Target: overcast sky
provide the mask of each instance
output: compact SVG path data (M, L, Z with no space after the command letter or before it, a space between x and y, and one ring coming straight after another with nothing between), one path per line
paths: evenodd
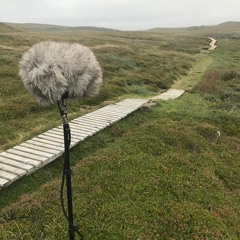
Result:
M240 0L0 0L0 22L35 23L42 23L69 26L94 26L112 28L123 30L142 30L157 27L181 27L205 25L213 25L228 21L240 21Z

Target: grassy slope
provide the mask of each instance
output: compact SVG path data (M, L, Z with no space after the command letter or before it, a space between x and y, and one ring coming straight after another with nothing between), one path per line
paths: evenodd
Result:
M34 100L27 92L18 76L18 63L23 53L27 47L37 42L45 40L52 40L74 42L80 42L90 47L96 55L103 69L104 83L99 95L88 100L76 101L69 106L70 118L81 115L87 111L82 105L101 106L102 102L130 96L149 96L155 94L163 89L167 88L181 75L186 75L191 66L195 63L196 56L200 51L202 47L206 46L207 40L204 38L156 34L151 34L142 32L128 32L94 33L94 32L62 34L10 32L4 33L2 25L0 37L0 70L1 94L0 101L1 115L0 122L1 126L0 133L0 150L4 150L61 123L57 116L57 107L42 108L38 107Z
M90 27L72 27L56 25L43 24L31 23L19 24L21 23L6 23L6 25L19 29L22 29L23 31L38 32L66 32L87 31L118 31L118 30L106 28L96 27L88 26Z
M155 32L170 33L172 32L186 34L199 34L215 36L219 38L220 37L228 36L231 37L235 37L239 38L240 36L240 22L226 22L217 25L209 26L200 26L181 28L155 28L150 30L150 31Z
M71 152L71 157L74 173L73 180L74 186L74 206L75 218L80 221L82 230L86 239L239 239L240 213L239 204L240 200L239 155L240 146L239 123L239 78L237 70L239 63L235 49L240 48L238 41L225 40L220 42L220 46L211 56L213 60L209 71L205 74L197 87L176 101L159 102L157 107L147 111L139 111L76 147ZM60 209L59 196L59 189L61 169L61 161L56 161L34 174L19 181L5 190L1 192L0 205L5 208L1 209L0 228L0 239L67 239L66 224ZM235 73L229 74L229 70Z

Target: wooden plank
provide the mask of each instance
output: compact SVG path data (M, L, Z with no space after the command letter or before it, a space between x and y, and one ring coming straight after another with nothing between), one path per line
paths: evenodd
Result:
M77 130L73 128L71 130L71 135L77 137L75 138L79 139L79 141L84 139L89 136L88 135L88 134L82 132L76 131L73 130Z
M77 126L81 126L82 128L96 131L100 130L101 128L93 126L87 125L82 124L76 121L71 121L70 124L75 124Z
M91 128L93 129L87 128L86 127L73 123L71 123L69 124L71 129L75 129L88 133L94 133L98 131L98 129L95 129Z
M86 116L76 119L78 121L82 121L90 124L94 124L100 127L104 127L102 126L106 127L110 125L111 123L108 121L104 121L106 122L102 121L100 122L99 120L95 120L90 118L91 117L84 117Z
M107 125L104 124L101 124L97 125L97 124L81 120L75 120L77 119L70 121L74 123L75 123L88 127L92 127L100 130Z
M18 175L11 173L0 170L0 178L13 181L17 179L18 177L19 179Z
M112 122L119 120L119 118L115 118L103 116L91 115L88 116L92 118L90 119L98 120L96 121L103 122L109 122L109 125L113 123Z
M56 133L56 130L59 134L63 135L63 129L62 125L60 125L56 127L51 129L51 130L48 131L55 131Z
M101 110L97 111L97 113L100 112L110 112L123 113L123 112L125 113L131 111L131 109L132 109L136 108L133 106L131 107L122 105L121 107L121 105L116 107L111 107L103 109L99 109Z
M39 161L34 160L29 158L30 157L23 156L17 155L19 154L15 154L10 150L14 150L13 149L9 149L9 150L6 151L8 152L2 152L0 155L0 156L8 158L25 164L31 165L36 167L37 166L41 165L41 162ZM10 151L12 152L9 152Z
M36 146L41 146L47 148L51 150L54 150L63 151L64 147L63 149L63 146L60 146L49 144L48 141L43 140L43 139L34 138L25 142L28 143L29 143Z
M26 158L35 160L39 162L45 161L48 158L40 156L33 154L28 153L20 151L21 150L12 149L10 149L5 152L11 153L16 155L21 156Z
M33 154L38 156L42 156L48 158L52 157L54 154L48 153L41 151L40 151L26 147L27 146L20 146L20 145L13 148L14 149L25 152Z
M6 164L0 163L0 170L15 174L19 176L22 176L26 174L27 172L25 170L14 167L11 166Z
M121 114L116 114L108 112L103 112L95 113L95 112L90 115L90 116L95 118L97 117L101 119L104 118L108 118L112 120L116 120L115 119L117 120L122 118Z
M43 139L54 142L55 143L64 144L64 143L63 139L57 139L53 137L47 136L43 134L39 135L36 137Z
M54 137L55 135L57 139L57 137L61 139L62 139L63 143L64 141L64 137L62 133L62 135L58 134L59 133L52 130L50 130L45 133L43 134L45 135ZM78 141L82 139L80 137L73 134L71 134L71 140L74 141Z
M20 162L14 160L1 156L0 157L0 163L6 164L17 168L25 170L29 172L30 171L34 168L34 166Z
M20 146L26 147L30 149L34 149L39 151L48 153L53 154L57 154L61 152L60 150L56 150L45 147L43 147L41 146L28 143L21 143L23 144L19 145Z
M159 99L164 100L168 100L175 99L179 97L185 92L184 90L170 89L169 90L157 96L152 98L154 101L154 99L157 100Z
M0 178L0 187L5 187L9 182L9 180L4 179Z
M115 104L117 106L121 105L128 106L140 106L144 104L150 100L148 99L141 100L135 99L127 99L129 100L122 101Z
M62 148L63 150L64 146L62 143L60 143L56 142L42 138L39 138L39 136L32 139L33 140L39 142L45 143L50 145L54 147L54 146L57 147Z
M46 132L52 133L56 135L58 135L62 137L63 139L64 135L63 137L64 133L63 135L63 130L58 128L54 128Z
M93 135L93 133L88 133L87 135L84 131L73 128L71 128L71 131L72 133L78 135L76 134L82 135L83 138L85 139L85 138Z
M48 131L48 132L43 133L43 135L51 137L56 139L60 139L63 143L64 141L64 136L62 135L63 136L59 135L58 135Z

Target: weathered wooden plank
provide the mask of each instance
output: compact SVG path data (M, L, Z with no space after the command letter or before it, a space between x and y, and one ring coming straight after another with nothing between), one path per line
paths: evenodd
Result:
M76 130L72 128L71 131L71 136L74 136L75 137L80 141L86 138L87 136L88 138L88 134L82 132L76 131L74 131Z
M82 135L82 139L83 137L84 139L89 136L92 136L94 134L89 132L88 131L87 135L85 131L76 129L75 128L71 128L71 133L77 135L78 133L81 137Z
M42 138L36 137L32 139L33 141L45 143L51 145L51 147L58 147L64 149L64 145L61 143L56 142L49 140L44 139Z
M28 153L20 151L21 150L11 149L10 149L6 151L6 152L14 154L20 156L31 159L35 160L39 162L45 161L48 158L40 156L33 154Z
M135 107L133 106L131 107L122 105L122 107L120 104L120 106L105 108L106 109L101 109L98 111L97 112L97 113L102 112L112 112L121 113L125 113L131 111L131 110L136 108L136 105Z
M38 138L44 139L50 141L61 144L65 143L64 142L62 139L58 139L53 137L47 136L43 134L39 135L38 134Z
M40 151L33 149L22 146L21 147L20 145L13 148L14 149L25 152L30 153L35 155L44 157L49 158L53 156L54 156L54 154L48 153L41 151Z
M34 166L27 164L17 161L1 156L0 157L0 163L6 164L17 168L25 170L29 172L29 171L33 171L31 170L35 167Z
M107 120L103 121L95 120L90 117L83 116L83 117L77 119L75 120L84 121L88 123L97 125L101 127L103 126L105 127L110 125L111 123L111 122Z
M5 187L7 184L8 186L9 180L4 179L0 178L0 187Z
M103 117L105 118L93 115L88 115L84 118L87 119L88 118L90 120L95 121L101 123L108 123L110 125L112 121L112 119L107 118Z
M78 120L76 119L70 122L76 123L80 125L84 125L83 126L95 128L100 130L106 126L106 124L98 124L97 126L97 124L85 121L82 119L83 120Z
M58 126L48 131L53 131L58 132L58 134L63 136L63 128L62 125Z
M64 141L64 136L62 135L55 134L52 132L48 131L42 134L44 134L44 135L55 138L60 139L63 143Z
M18 177L18 175L4 171L0 170L0 178L13 181L17 179Z
M63 129L61 134L58 130L60 130L56 128L56 130L54 129L50 130L43 134L54 137L55 136L61 139L61 137L63 142L64 142ZM71 141L73 142L77 142L82 140L82 137L79 136L74 134L71 134Z
M87 125L82 124L77 121L71 121L70 124L75 124L76 126L80 126L85 129L94 130L95 131L96 130L97 131L101 129L101 128L93 126Z
M94 133L98 131L99 130L95 128L89 129L91 128L87 128L83 126L73 123L71 123L69 124L71 129L75 129L80 130L86 133Z
M103 116L91 115L88 116L91 117L91 118L100 122L108 122L109 124L109 125L118 120L119 120L119 118L115 118Z
M26 143L22 143L22 144L18 146L23 146L28 148L30 149L34 149L39 151L48 153L53 154L57 154L61 152L60 150L56 150L41 146L32 144L25 142Z
M97 113L93 112L95 113L91 113L89 116L93 117L95 119L97 118L102 119L102 118L106 119L117 120L122 118L121 114L115 114L106 112L106 113L104 112L100 113L102 112Z
M38 146L41 146L49 149L61 151L63 152L64 148L63 149L63 144L62 146L58 146L60 145L58 144L53 145L47 141L43 139L34 138L25 142Z
M22 176L26 174L27 172L25 170L14 167L6 164L0 163L0 170L15 174L19 176Z
M158 100L156 99L167 100L175 99L179 97L185 92L184 90L170 89L169 90L163 93L162 94L152 98L153 99Z
M2 152L0 155L0 156L8 158L25 164L31 165L36 167L37 166L41 165L41 162L33 159L28 158L30 157L25 156L21 156L17 154L15 154L11 151L14 149L10 149L6 152Z

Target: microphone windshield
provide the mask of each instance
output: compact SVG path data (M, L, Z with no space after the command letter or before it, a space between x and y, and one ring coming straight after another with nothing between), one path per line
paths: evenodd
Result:
M92 96L98 93L102 83L102 71L98 61L92 51L88 47L75 43L71 44L69 43L46 41L45 42L41 42L34 45L23 55L19 65L20 69L19 74L26 88L35 98L39 105L49 105L55 103L60 100L63 95L67 92L70 98L78 98Z

